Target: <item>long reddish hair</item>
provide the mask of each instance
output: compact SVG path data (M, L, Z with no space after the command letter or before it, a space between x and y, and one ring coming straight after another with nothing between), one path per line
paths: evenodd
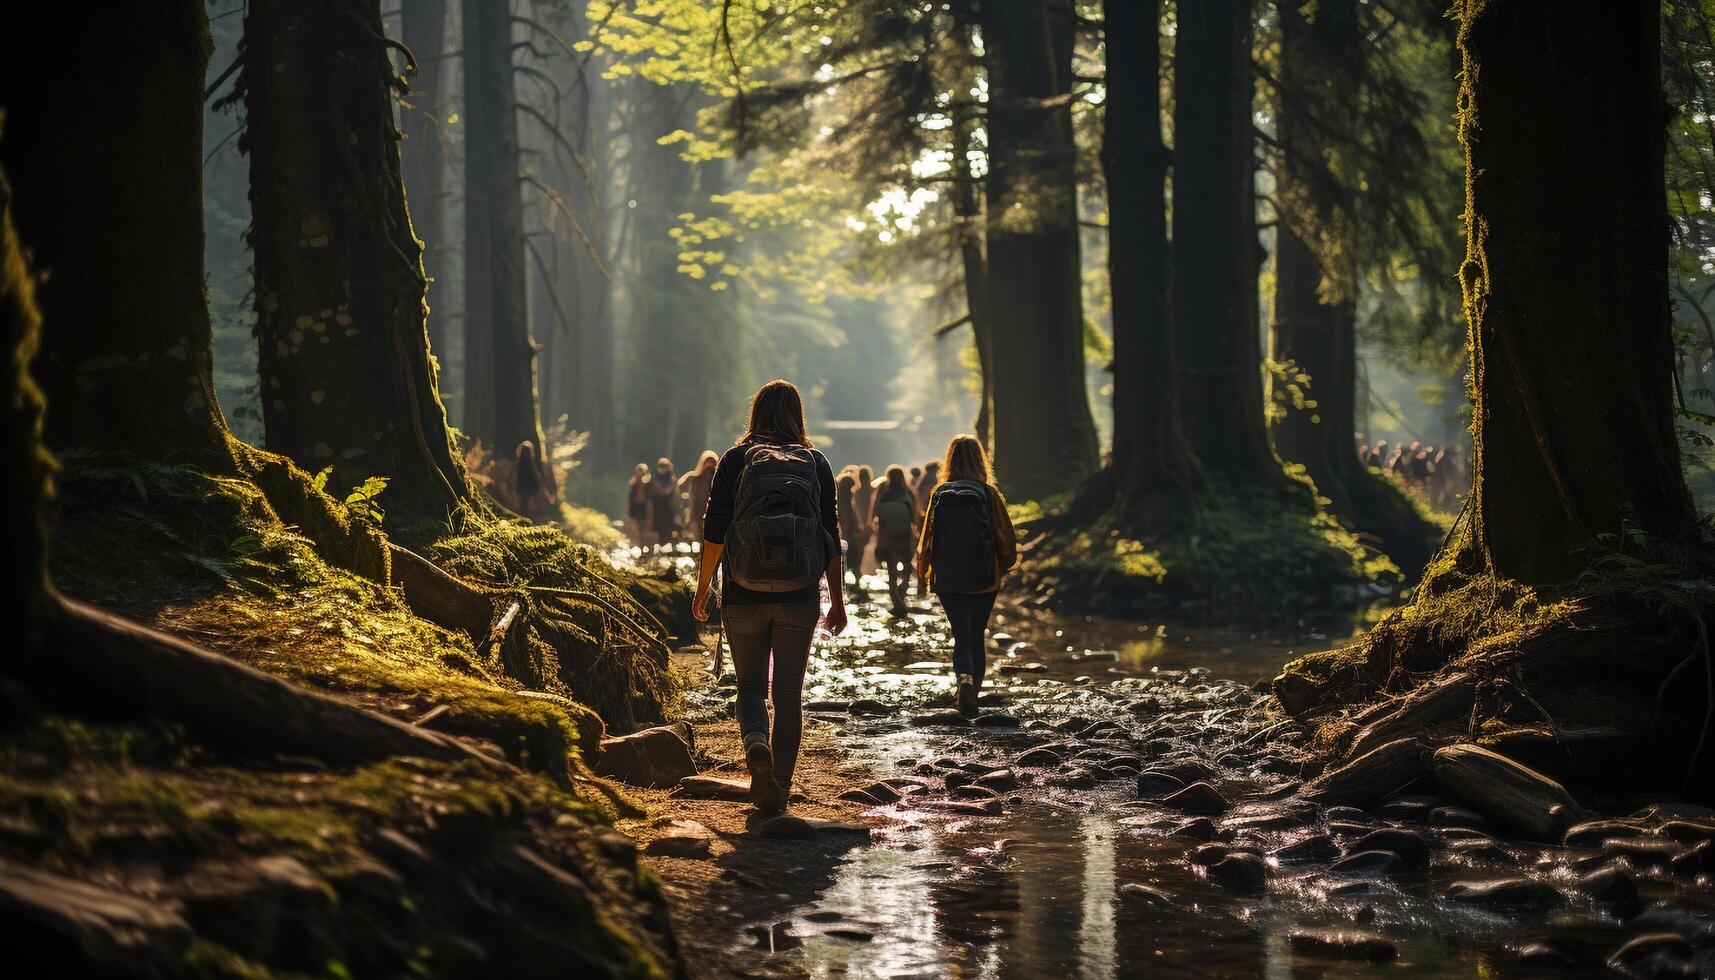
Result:
M993 482L989 461L983 445L973 434L959 434L950 441L938 475L941 482L964 480L989 484Z
M799 445L813 449L813 444L807 434L802 399L797 388L789 381L776 379L762 386L754 395L751 403L747 430L736 444L746 445L760 442L781 445Z

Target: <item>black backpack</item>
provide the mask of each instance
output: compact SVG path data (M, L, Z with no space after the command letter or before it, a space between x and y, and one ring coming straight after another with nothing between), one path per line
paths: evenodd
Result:
M819 510L819 468L813 452L804 446L759 444L746 448L744 466L735 498L735 517L727 533L724 554L727 568L735 582L747 590L774 593L790 592L814 586L825 571L831 552Z
M908 552L912 544L914 507L909 491L900 491L878 499L875 507L878 529L877 549L892 554Z
M996 541L991 490L985 483L961 480L946 482L937 487L932 498L934 531L933 550L934 586L938 592L960 594L981 592L995 586L997 574Z

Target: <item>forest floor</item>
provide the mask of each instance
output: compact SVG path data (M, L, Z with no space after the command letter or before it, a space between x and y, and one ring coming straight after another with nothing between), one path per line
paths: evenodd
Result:
M1361 976L1385 960L1405 974L1430 977L1566 975L1703 976L1715 969L1715 811L1666 797L1580 797L1582 823L1552 834L1530 833L1421 773L1384 785L1320 780L1312 727L1291 720L1259 685L1290 653L1266 637L1056 616L1004 598L996 618L984 712L973 722L952 714L945 663L948 639L931 599L895 620L875 601L856 602L848 635L818 644L806 686L808 722L792 814L807 821L769 826L742 799L710 800L672 789L627 789L648 815L620 822L664 884L690 976L1028 976L1223 975ZM730 710L731 680L709 676L710 648L686 647L676 655L701 775L745 780ZM1292 645L1330 640L1303 628Z

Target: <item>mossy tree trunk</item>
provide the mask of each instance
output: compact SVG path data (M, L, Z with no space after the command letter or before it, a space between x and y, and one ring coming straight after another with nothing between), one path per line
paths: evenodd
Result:
M107 0L91 7L40 3L11 16L0 36L0 100L8 111L0 161L15 190L13 221L43 278L37 300L56 326L44 331L34 373L55 409L46 422L46 442L57 451L73 447L127 452L142 458L216 465L232 453L212 382L211 332L203 276L201 105L210 45L203 6L196 0L130 3Z
M403 0L401 8L401 39L414 56L417 64L409 77L410 92L400 114L405 138L402 147L401 171L408 198L412 228L422 245L424 273L433 282L444 275L448 245L446 231L446 163L441 132L446 123L441 94L448 0ZM443 358L450 349L446 316L430 316L428 323L431 353Z
M462 11L465 142L465 414L460 427L495 453L508 456L525 439L542 445L536 386L536 344L530 336L523 213L510 4L496 0L463 0Z
M0 459L6 460L2 524L8 553L0 589L0 611L9 627L9 657L27 659L39 654L53 604L47 569L47 537L43 517L53 466L42 444L43 398L29 371L39 343L40 318L35 301L35 283L12 223L11 188L0 172L0 357ZM0 114L0 143L5 140L4 117Z
M1247 0L1210 0L1179 6L1175 56L1175 89L1172 287L1182 426L1193 453L1210 472L1224 476L1234 489L1286 488L1288 484L1268 440L1262 397L1257 278L1261 250L1257 239L1255 215L1251 49L1251 3Z
M1201 477L1185 438L1179 418L1175 342L1169 303L1169 260L1165 182L1172 156L1162 141L1160 0L1108 0L1104 5L1108 97L1104 117L1102 161L1107 177L1114 354L1114 421L1112 474L1122 507L1141 515L1145 500L1190 494Z
M986 178L986 251L992 331L992 445L998 478L1016 500L1072 489L1098 465L1098 442L1086 392L1076 190L1076 153L1072 125L1072 54L1077 25L1072 0L1016 0L981 5L980 15L989 85L987 127L990 170Z
M1463 0L1458 41L1463 58L1460 133L1466 156L1467 257L1461 271L1474 371L1473 441L1475 450L1470 542L1493 574L1529 583L1565 582L1586 566L1577 549L1597 536L1633 527L1664 536L1689 529L1696 518L1679 464L1671 389L1673 358L1666 267L1669 225L1663 195L1665 112L1660 81L1659 8L1647 3L1582 5L1577 16L1549 16L1528 0Z
M313 471L332 465L337 486L347 489L369 476L387 476L393 496L441 519L471 494L450 433L429 354L423 258L406 205L391 95L403 83L393 75L376 0L252 0L246 13L244 63L239 82L246 104L246 129L240 146L249 154L257 329L267 446Z

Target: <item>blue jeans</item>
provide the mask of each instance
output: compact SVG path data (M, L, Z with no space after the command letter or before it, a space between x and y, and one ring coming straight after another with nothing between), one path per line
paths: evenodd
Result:
M950 623L954 641L953 666L955 675L968 673L980 689L986 667L986 636L989 620L998 592L968 594L941 594L939 598Z
M783 786L790 786L802 736L802 688L815 627L820 614L820 602L795 602L748 605L726 605L723 613L738 684L737 715L742 738L757 733L769 740L774 760L775 779ZM771 736L769 711L771 661L774 715Z

